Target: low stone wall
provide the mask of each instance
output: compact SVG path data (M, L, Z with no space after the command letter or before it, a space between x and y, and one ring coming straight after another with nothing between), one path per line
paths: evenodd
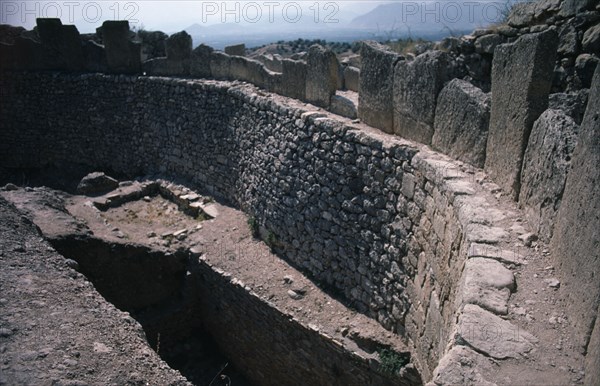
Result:
M260 96L255 88L222 82L127 76L6 73L1 78L0 128L4 136L0 149L2 166L18 168L78 163L131 176L159 172L186 179L238 205L268 230L275 250L318 282L342 296L358 310L378 320L384 327L405 336L415 349L413 357L425 381L433 376L439 360L454 343L457 315L493 315L504 312L510 289L491 304L463 283L463 268L470 256L514 262L504 245L517 242L497 224L508 216L494 209L494 196L483 191L472 175L446 157L390 136L379 134L363 126L354 126L287 103L292 101ZM479 277L475 288L496 288ZM475 309L464 308L468 303L477 305ZM94 95L90 100L79 96Z

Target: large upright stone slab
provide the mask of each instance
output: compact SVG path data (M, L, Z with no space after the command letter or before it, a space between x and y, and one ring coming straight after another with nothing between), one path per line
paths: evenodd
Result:
M395 67L394 74L393 95L394 111L393 120L395 133L405 138L430 145L434 130L434 119L438 95L444 86L445 82L451 78L450 60L447 53L440 51L430 51L420 55L413 61L399 61Z
M131 74L141 72L141 45L130 41L129 21L105 21L102 26L102 37L106 52L107 64L110 72L116 73Z
M600 66L595 73L585 116L581 126L579 138L572 158L571 165L557 218L551 245L555 265L562 277L561 290L566 292L571 300L568 304L570 305L569 320L574 332L573 336L580 336L584 337L580 343L584 347L589 341L596 314L600 304L600 231L600 83Z
M190 75L197 77L208 78L212 76L210 67L211 55L214 49L209 46L201 44L192 51L190 69Z
M307 65L305 62L288 59L283 59L281 63L282 65L282 79L279 92L280 94L301 100L306 100L306 87Z
M399 57L388 48L374 41L366 41L361 44L360 54L361 58L361 69L359 83L359 96L358 117L365 123L389 133L393 133L393 80L394 66Z
M192 37L185 31L181 31L173 34L166 39L166 54L168 59L173 60L180 60L182 61L191 59L192 49Z
M351 91L358 92L359 88L360 71L358 68L351 66L347 66L344 68L344 72L345 88Z
M234 56L245 56L246 53L245 44L240 44L232 45L224 47L224 52L229 55Z
M210 67L212 76L216 79L229 79L231 74L230 70L231 64L231 57L225 53L219 51L215 51L211 53L210 60Z
M520 206L524 208L527 219L541 239L548 241L552 236L556 214L559 209L571 160L576 143L579 127L574 120L562 111L549 109L543 113L535 123L530 136L523 163L519 201Z
M533 124L547 108L558 44L558 35L553 29L540 33L524 35L514 43L502 45L496 48L493 62L492 77L492 103L490 123L486 153L485 169L494 181L498 184L514 199L518 198L520 187L521 167L525 150Z
M166 58L155 58L143 63L143 70L149 75L179 76L190 74L190 68L192 52L192 38L187 32L182 31L173 34L166 39Z
M335 55L331 50L327 50L319 45L313 45L308 49L306 80L306 100L318 106L325 107L329 106L331 96L335 95L338 83L338 70L339 64Z
M84 69L84 55L82 42L77 28L73 25L62 25L61 19L47 18L36 19L38 33L44 49L45 57L45 62L44 66L48 69L66 70L75 71Z
M464 80L454 79L443 89L438 97L434 125L434 134L432 140L432 147L452 157L480 168L484 167L490 112L491 99L488 94Z

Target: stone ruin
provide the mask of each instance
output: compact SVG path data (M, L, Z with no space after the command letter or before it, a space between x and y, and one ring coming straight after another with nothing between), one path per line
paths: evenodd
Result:
M75 164L132 177L154 173L182 179L250 215L279 256L362 315L400 339L402 343L355 337L343 327L327 332L305 321L281 322L295 317L258 295L220 267L194 263L193 270L219 290L212 303L228 299L250 315L245 328L256 342L269 342L271 331L295 352L286 359L276 345L261 348L261 355L273 361L272 367L251 360L255 347L247 342L232 341L220 328L241 315L210 314L216 340L229 356L251 381L261 384L486 384L550 382L596 384L600 378L599 327L600 288L596 278L600 256L598 241L600 127L597 120L600 109L600 6L597 1L545 0L515 5L505 25L474 31L471 35L446 39L420 55L400 55L375 42L363 42L358 63L339 63L334 53L315 45L303 59L246 58L244 45L229 47L223 53L203 44L192 50L191 37L183 31L166 39L166 57L141 61L140 44L131 41L127 22L105 22L101 28L103 44L81 40L75 28L50 19L38 19L37 38L21 33L1 43L0 163L6 171ZM382 347L391 347L409 361L396 372L384 373ZM547 303L548 293L561 299L553 303L562 314L534 313L536 302ZM563 371L546 356L577 358L583 365ZM318 363L296 351L339 356L335 363ZM565 323L569 324L570 351L552 342L566 340ZM305 347L288 338L300 332L307 343ZM292 289L291 299L304 296ZM340 374L355 374L354 382ZM544 278L543 290L534 284Z

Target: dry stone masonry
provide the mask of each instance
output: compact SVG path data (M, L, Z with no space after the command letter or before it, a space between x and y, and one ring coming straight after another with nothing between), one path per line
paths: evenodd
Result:
M159 173L183 178L240 207L269 231L277 252L316 281L338 293L353 308L377 320L384 328L406 337L422 380L437 385L459 383L494 384L494 361L516 360L514 366L528 366L527 358L544 343L512 321L512 298L523 283L514 273L527 266L531 250L515 251L515 245L531 246L538 237L547 243L562 281L551 286L568 292L575 334L586 357L586 385L597 381L600 289L596 279L599 262L598 134L600 7L596 1L546 0L515 5L505 25L476 31L462 38L449 38L404 57L375 42L362 42L359 56L340 65L334 53L316 45L297 60L268 57L257 60L246 58L243 45L216 51L203 44L192 50L191 38L184 31L166 39L166 56L141 62L140 43L132 41L127 22L105 22L100 30L103 45L78 40L77 30L56 20L38 20L38 40L20 32L1 44L0 163L5 168L37 168L75 163L132 176L148 173ZM520 336L503 335L499 342L491 342L484 331L471 330L477 323L498 326L503 331L520 330ZM272 92L312 104L303 104L267 93ZM526 233L524 217L535 233ZM189 77L239 81L233 83ZM164 75L189 79L159 78Z

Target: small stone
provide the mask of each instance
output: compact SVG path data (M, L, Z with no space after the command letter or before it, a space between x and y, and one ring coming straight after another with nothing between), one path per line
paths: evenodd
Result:
M143 199L143 201L148 202L152 201L150 200L152 199L148 196L144 196Z
M513 311L514 314L522 316L526 315L526 309L522 307L514 307L512 311Z
M0 328L0 337L10 337L12 335L12 331L10 329L4 328Z
M529 247L531 246L533 242L538 240L538 236L536 234L532 233L528 233L518 236L518 239L522 241L523 242L525 246Z
M150 232L148 232L147 235L148 238L156 237L156 233L152 231Z
M285 284L291 284L295 281L294 280L293 276L289 275L285 275L287 276L284 276L283 280Z
M65 259L65 262L67 266L75 270L79 270L79 264L77 261L70 259Z
M2 190L9 191L14 191L20 189L15 184L9 183L2 188Z
M560 282L558 279L554 278L549 278L551 279L547 279L543 280L548 284L548 287L558 289L560 286Z
M182 230L175 231L173 234L174 237L180 237L181 235L185 235L187 233L187 229L180 229Z
M165 232L161 234L161 238L165 239L173 236L173 232L169 231Z
M299 300L303 298L303 295L302 295L297 292L293 290L288 290L287 292L290 298L294 299L295 300Z

